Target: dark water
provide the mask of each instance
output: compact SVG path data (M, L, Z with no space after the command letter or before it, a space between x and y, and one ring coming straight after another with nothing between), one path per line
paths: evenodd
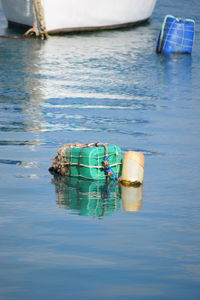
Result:
M47 41L0 39L0 228L0 299L162 299L200 299L200 223L199 178L200 164L199 160L200 70L199 23L200 9L198 0L181 0L177 1L163 0L158 2L150 24L136 28L58 37L52 37ZM107 187L101 184L76 182L52 177L47 170L59 147L65 143L98 141L120 145L123 151L138 150L145 154L145 178L143 189L133 189L132 203L125 203L118 185ZM180 17L187 17L196 19L196 39L192 56L156 56L155 49L158 35L165 14L173 14ZM5 21L1 13L0 33L20 34L5 28Z

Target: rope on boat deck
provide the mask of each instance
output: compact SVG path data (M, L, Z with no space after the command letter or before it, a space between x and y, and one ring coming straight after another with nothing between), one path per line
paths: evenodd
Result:
M33 8L34 20L33 27L26 32L25 31L24 37L29 37L35 34L36 38L40 38L44 40L44 39L48 39L48 34L46 30L44 12L43 7L41 1L42 0L33 0Z

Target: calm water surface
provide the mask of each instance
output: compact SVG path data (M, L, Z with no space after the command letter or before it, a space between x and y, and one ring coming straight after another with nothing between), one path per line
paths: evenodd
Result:
M199 22L200 10L198 0L182 0L176 1L164 0L158 2L151 22L143 26L126 30L120 30L56 37L52 37L47 41L0 39L0 233L0 299L160 299L200 299L200 204L199 197L200 189L199 178L200 164L199 160L200 70ZM131 190L133 202L127 203L123 197L123 191L115 185L109 187L95 183L83 183L67 179L53 178L47 171L59 147L65 143L99 141L120 145L123 151L138 150L145 154L145 181L142 189ZM158 35L165 14L173 14L180 17L187 17L196 19L196 40L192 56L156 56L155 49ZM20 34L4 28L6 24L1 10L0 21L0 33Z

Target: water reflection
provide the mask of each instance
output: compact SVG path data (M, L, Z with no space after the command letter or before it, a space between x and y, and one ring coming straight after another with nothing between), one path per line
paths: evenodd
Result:
M0 87L1 101L0 106L1 110L0 117L1 117L0 128L0 132L25 132L29 131L34 132L39 132L43 130L45 126L45 122L40 104L43 99L42 88L38 75L39 71L39 61L37 56L37 52L41 50L42 44L35 41L21 40L11 40L8 39L1 41L0 46L1 52L0 61L3 72L1 74L1 83Z
M125 186L121 185L121 194L123 209L130 212L136 211L140 211L142 207L142 185L138 187L129 186Z
M103 181L91 181L83 180L71 177L65 177L54 175L52 182L55 186L57 197L57 203L59 207L70 211L81 216L93 216L98 217L107 216L111 215L119 210L121 206L121 201L122 199L123 209L126 211L131 212L140 211L142 206L142 186L138 187L129 187L120 185L115 182L106 183Z
M65 209L70 210L74 213L83 216L94 216L98 217L111 215L119 210L120 206L120 187L114 182L107 184L103 181L92 181L82 180L75 178L68 177L54 176L52 181L55 185L56 192L57 196L57 203L59 207Z
M37 163L35 162L33 162L29 161L31 162L26 161L16 160L4 159L0 159L0 164L5 164L16 165L21 166L25 168L35 168L37 167Z
M167 92L167 97L171 96L171 99L179 99L181 94L182 99L185 94L188 97L192 90L192 55L187 55L173 54L175 55L159 56L158 59L158 79L159 83L163 86L163 89L164 97ZM170 85L170 90L165 87L169 87Z
M134 29L73 35L61 37L51 37L47 42L28 40L3 40L0 45L1 51L0 60L3 71L1 78L0 92L2 96L1 103L2 118L0 124L0 132L26 132L41 133L64 130L78 132L88 131L92 135L91 131L115 133L126 135L134 135L132 128L133 123L139 126L141 122L144 123L148 121L138 116L128 116L127 110L156 110L156 104L146 102L152 98L137 92L140 80L137 76L138 72L135 68L139 53L143 53L146 48L152 51L147 46L154 35L149 26L142 26ZM144 136L144 131L138 134Z

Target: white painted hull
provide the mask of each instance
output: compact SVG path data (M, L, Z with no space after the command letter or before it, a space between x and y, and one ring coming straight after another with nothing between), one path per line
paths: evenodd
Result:
M43 6L46 28L47 32L63 32L81 30L86 30L119 27L132 24L143 21L151 17L156 1L157 0L41 0ZM32 27L34 19L32 5L32 0L2 0L2 4L8 21Z

